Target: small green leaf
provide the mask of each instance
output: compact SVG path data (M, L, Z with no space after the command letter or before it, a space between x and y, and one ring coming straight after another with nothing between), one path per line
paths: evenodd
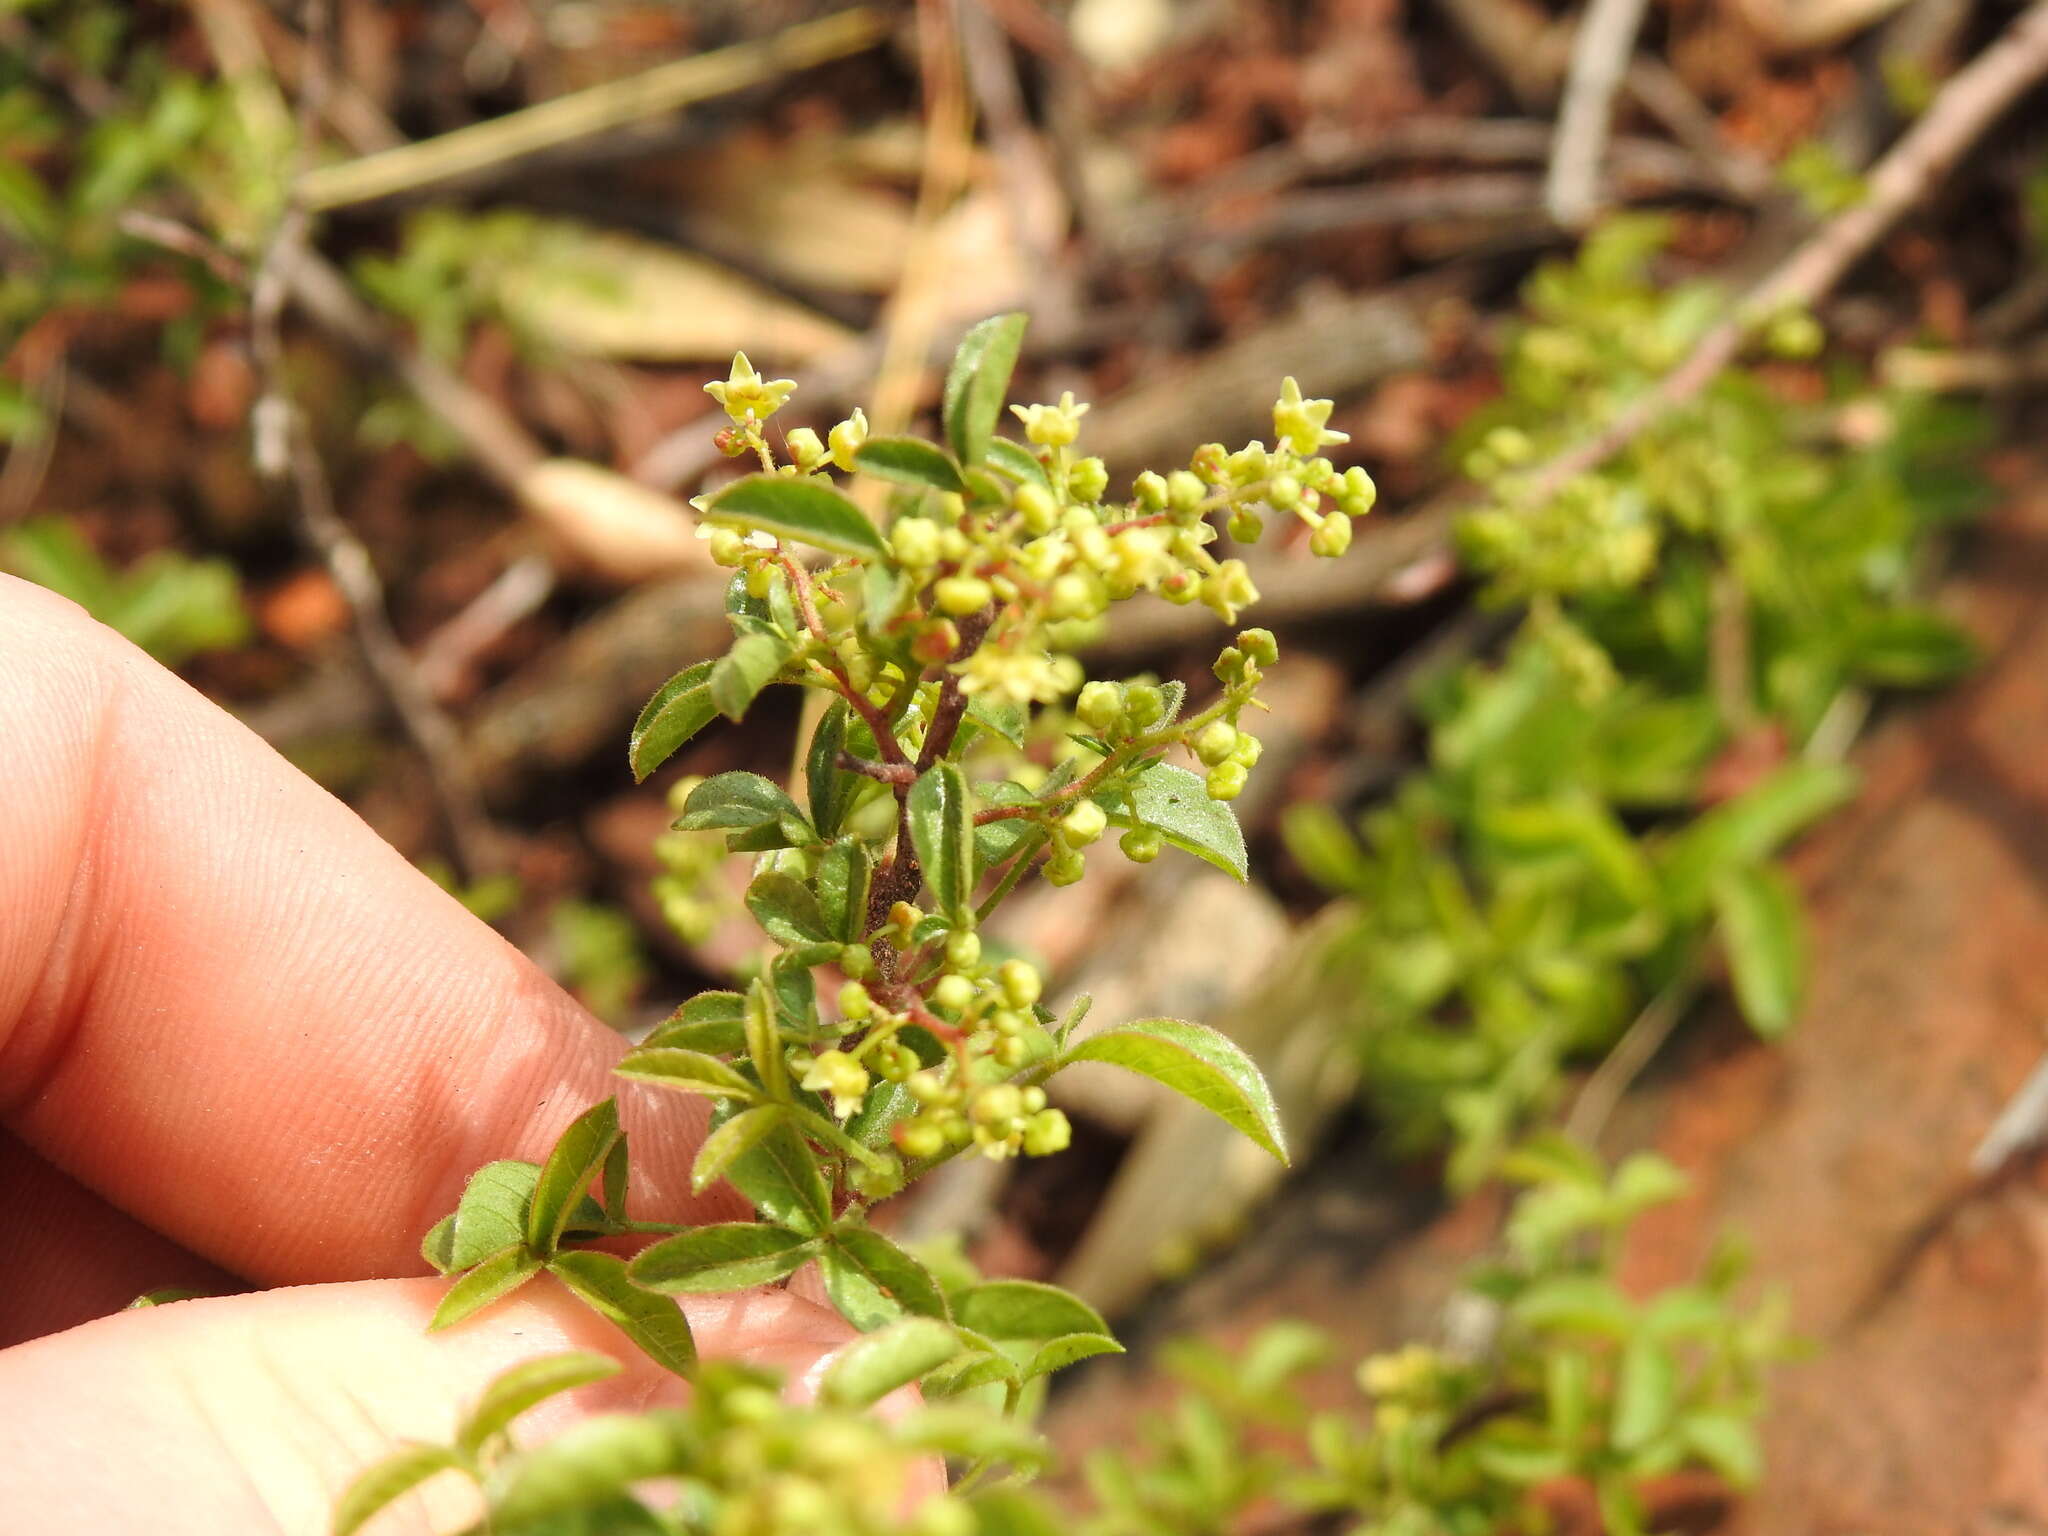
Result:
M1755 1428L1751 1422L1733 1413L1702 1410L1686 1415L1677 1426L1678 1437L1687 1448L1737 1489L1754 1487L1762 1475L1762 1456Z
M770 1221L805 1232L820 1233L830 1226L832 1215L830 1192L815 1154L793 1128L781 1124L734 1160L725 1175Z
M1859 676L1876 684L1895 687L1926 687L1950 681L1973 668L1980 659L1980 649L1970 633L1933 609L1908 607L1886 610L1856 627L1849 643L1849 662Z
M869 438L854 454L857 469L895 483L932 488L943 492L960 493L965 489L958 467L944 451L920 439L906 436L886 436Z
M1745 1018L1761 1038L1779 1038L1795 1021L1805 993L1807 974L1807 949L1804 918L1796 888L1781 867L1767 864L1731 871L1715 886L1714 899L1719 935L1727 957L1737 1001Z
M852 1225L835 1229L819 1259L828 1294L836 1309L854 1326L867 1332L909 1314L946 1319L948 1312L943 1292L923 1265L884 1236L864 1226Z
M446 1470L469 1471L462 1459L449 1447L418 1444L405 1446L369 1467L352 1481L336 1503L332 1519L332 1536L351 1536L369 1520L431 1478Z
M1855 789L1855 774L1840 764L1796 762L1783 767L1739 797L1704 813L1669 840L1664 851L1664 885L1671 908L1682 918L1705 912L1714 888L1726 873L1764 860L1796 832L1846 801Z
M766 1098L777 1103L787 1102L790 1097L788 1067L782 1038L777 1023L775 1000L767 979L757 977L749 986L743 1019L748 1056Z
M643 1288L668 1294L694 1294L736 1290L773 1281L799 1268L816 1249L815 1238L760 1222L734 1222L699 1227L650 1245L627 1265L630 1281Z
M529 1207L541 1172L539 1165L519 1160L502 1160L485 1165L470 1177L455 1213L430 1231L421 1252L443 1274L466 1270L505 1247L524 1241ZM571 1219L571 1228L602 1228L604 1213L592 1202L579 1202Z
M1028 317L1020 313L1009 313L984 320L968 331L959 345L945 381L942 397L942 418L947 439L960 463L972 467L984 463L1020 352Z
M123 1310L144 1310L188 1300L205 1298L213 1293L180 1287L163 1287L146 1292L134 1298Z
M550 1271L579 1298L625 1333L645 1355L669 1372L687 1375L697 1356L688 1320L672 1301L633 1284L625 1259L591 1249L558 1253L550 1263Z
M726 1174L733 1162L786 1120L786 1111L780 1104L768 1104L745 1110L713 1128L699 1149L692 1171L693 1192L701 1194Z
M740 994L728 991L708 991L691 998L646 1037L641 1048L679 1048L720 1055L732 1054L746 1048L743 1021L744 999Z
M987 445L987 463L1011 479L1021 484L1031 483L1050 493L1051 487L1043 465L1030 449L1011 440L998 436L992 436Z
M621 1222L627 1219L626 1210L630 1176L630 1157L627 1137L623 1133L614 1143L606 1159L602 1176L603 1202L605 1210L612 1221Z
M1121 1025L1089 1037L1067 1053L1066 1062L1105 1061L1152 1078L1207 1108L1284 1163L1288 1162L1283 1129L1271 1093L1259 1069L1232 1040L1205 1026L1175 1019L1148 1019Z
M698 785L685 800L683 813L674 823L675 828L688 831L758 827L765 824L788 823L808 830L808 825L794 801L777 785L760 775L739 770L719 774Z
M1523 1327L1542 1330L1554 1329L1617 1338L1624 1337L1634 1323L1635 1306L1613 1281L1602 1276L1568 1273L1552 1275L1535 1281L1509 1304L1509 1314Z
M641 782L712 719L718 711L712 701L709 686L714 663L705 660L675 674L651 698L633 726L629 741L629 759L636 782Z
M922 774L910 789L906 806L913 842L926 880L945 915L957 926L971 923L971 903L975 880L973 806L965 775L956 763L940 762Z
M845 556L882 556L887 547L871 522L851 500L820 481L765 473L746 476L712 495L706 505L705 518L712 523L756 530Z
M488 1529L499 1531L518 1529L608 1502L634 1483L684 1470L689 1460L686 1422L672 1410L647 1413L599 1415L579 1422L511 1463L508 1478L492 1505Z
M1100 1314L1076 1296L1054 1285L1014 1279L985 1282L968 1289L957 1298L956 1315L962 1327L998 1340L1048 1340L1081 1333L1110 1337L1110 1330Z
M756 633L740 636L727 653L715 661L708 676L707 696L718 712L735 721L740 720L760 691L774 681L795 650L792 642L778 634Z
M1625 1455L1643 1448L1666 1429L1676 1404L1680 1377L1676 1359L1663 1343L1644 1334L1630 1339L1624 1348L1617 1368L1611 1434L1615 1449Z
M1086 1332L1067 1335L1047 1341L1033 1355L1022 1371L1023 1378L1028 1380L1053 1373L1086 1359L1101 1355L1125 1353L1124 1347L1115 1339L1103 1333Z
M1128 789L1127 807L1108 806L1112 821L1121 826L1142 825L1157 829L1168 843L1198 856L1242 881L1248 879L1248 860L1242 831L1229 804L1209 798L1202 777L1173 765L1157 763L1135 776Z
M825 1403L848 1407L866 1407L960 1354L964 1344L952 1326L933 1318L913 1316L868 1333L840 1350L820 1379L819 1397Z
M969 695L965 717L981 728L996 735L1014 748L1022 751L1024 744L1024 732L1029 720L1028 710L1024 706L990 698L984 694Z
M466 1455L473 1456L525 1412L552 1397L620 1374L620 1362L595 1352L578 1351L529 1360L506 1370L493 1379L458 1429L457 1444Z
M443 1297L428 1325L430 1333L450 1327L514 1291L540 1271L542 1260L523 1246L512 1246L488 1257L457 1278Z
M578 1199L601 1171L620 1133L616 1101L608 1098L586 1111L564 1130L543 1167L527 1215L525 1233L527 1245L539 1255L552 1255L570 1224Z
M630 1052L614 1069L619 1076L678 1091L750 1102L758 1096L754 1085L728 1064L702 1052L673 1047L643 1047Z
M806 754L806 781L811 823L825 839L837 836L844 817L860 787L859 777L838 767L838 757L846 746L847 727L851 709L845 700L835 701L819 719Z
M815 883L827 930L842 943L856 943L865 938L873 870L872 858L865 844L856 837L843 837L829 846L820 858Z
M828 925L816 894L807 886L790 875L771 871L758 876L752 883L745 896L745 904L766 934L777 943L787 947L835 941L837 936Z

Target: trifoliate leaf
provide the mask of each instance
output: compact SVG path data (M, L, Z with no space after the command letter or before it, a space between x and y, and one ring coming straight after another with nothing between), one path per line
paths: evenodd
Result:
M852 501L820 481L764 473L747 476L710 496L704 514L708 522L754 530L845 556L882 556L887 547L871 522Z
M1136 1021L1093 1035L1066 1053L1066 1062L1105 1061L1145 1075L1197 1102L1246 1135L1283 1163L1288 1162L1283 1130L1271 1093L1259 1069L1235 1043L1211 1028L1185 1021L1164 1018Z

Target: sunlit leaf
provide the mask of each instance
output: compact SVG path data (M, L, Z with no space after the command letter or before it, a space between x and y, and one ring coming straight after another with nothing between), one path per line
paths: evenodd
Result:
M444 1295L428 1325L430 1331L438 1331L456 1324L519 1288L541 1270L543 1260L523 1246L513 1246L493 1254L458 1277Z
M978 466L988 457L989 443L1008 392L1010 381L1020 353L1028 317L1019 312L985 319L967 332L959 345L945 381L942 398L942 418L947 439L961 465Z
M381 1511L443 1471L467 1470L461 1458L449 1447L422 1445L407 1445L366 1469L352 1481L336 1503L332 1518L332 1536L351 1536Z
M636 1256L628 1266L629 1278L639 1287L668 1294L690 1294L736 1290L773 1281L797 1269L817 1248L814 1237L760 1222L735 1222L699 1227L655 1243Z
M870 521L851 500L820 481L766 473L747 476L711 495L704 514L711 523L755 530L845 556L880 556L886 552L886 546Z
M1713 889L1719 937L1727 957L1733 987L1743 1015L1758 1035L1771 1040L1783 1034L1795 1021L1805 994L1808 964L1804 916L1796 888L1787 874L1776 865L1762 864L1730 871Z
M615 1099L606 1099L583 1113L564 1130L543 1167L528 1210L525 1234L527 1245L540 1255L552 1254L569 1226L578 1199L602 1169L620 1133Z
M686 1374L697 1359L689 1323L674 1302L632 1283L626 1260L594 1249L558 1253L550 1263L550 1271L585 1303L624 1332L646 1356L673 1373Z
M659 1411L646 1413L601 1415L582 1421L512 1462L506 1483L492 1504L492 1529L520 1527L604 1503L637 1482L682 1470L687 1462L687 1428L679 1413Z
M1067 1062L1104 1061L1151 1078L1204 1106L1284 1163L1288 1161L1283 1130L1271 1093L1259 1069L1232 1040L1205 1026L1175 1019L1149 1019L1130 1023L1094 1034L1067 1052Z
M930 1317L909 1317L867 1334L841 1349L820 1378L819 1396L823 1401L840 1406L866 1407L900 1387L913 1382L961 1352L962 1339L950 1325Z
M1125 804L1108 807L1111 821L1121 826L1140 825L1156 828L1168 843L1200 857L1242 881L1248 878L1248 858L1241 828L1229 804L1209 798L1202 777L1173 765L1157 763L1137 775L1132 781Z
M925 487L945 492L958 493L964 490L959 468L944 451L920 439L904 436L886 436L869 438L854 454L855 462L860 470L895 483Z
M871 1330L909 1314L943 1318L948 1315L944 1295L926 1268L883 1235L863 1226L845 1226L834 1231L819 1258L829 1297L842 1315L857 1328Z
M473 1455L526 1411L551 1397L618 1375L622 1367L616 1359L592 1352L578 1351L528 1360L503 1371L491 1381L458 1430L457 1444L465 1454Z
M957 922L969 919L975 878L975 848L972 802L965 775L956 763L941 761L919 777L907 796L907 812L913 842L926 880L945 915Z
M754 699L769 684L774 681L794 651L794 643L779 634L758 633L739 636L728 652L713 663L707 681L707 697L718 712L735 721L742 719Z
M650 699L633 726L629 741L629 759L636 782L644 780L718 713L709 686L714 663L706 660L675 674Z

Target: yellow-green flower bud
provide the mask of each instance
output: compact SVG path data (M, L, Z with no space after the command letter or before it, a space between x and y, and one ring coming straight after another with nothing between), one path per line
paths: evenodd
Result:
M989 1126L1001 1126L1018 1118L1022 1111L1022 1090L1016 1084L1000 1083L983 1088L976 1096L969 1112L973 1123Z
M891 549L898 561L912 569L927 569L936 563L940 557L941 529L929 519L918 517L905 517L896 522L889 531Z
M1226 533L1231 540L1238 543L1255 543L1264 532L1264 521L1253 507L1241 505L1233 508L1227 520Z
M1097 681L1088 683L1082 688L1075 705L1076 716L1097 734L1107 736L1115 732L1124 715L1124 702L1121 690L1113 683Z
M1063 1151L1071 1144L1071 1124L1060 1109L1046 1108L1030 1116L1023 1129L1023 1150L1030 1156L1047 1156Z
M1207 496L1207 489L1196 475L1188 471L1177 470L1167 477L1168 508L1175 513L1191 516L1199 512Z
M873 1011L873 1000L867 989L861 981L849 980L841 988L838 995L840 1013L845 1019L859 1023L869 1018Z
M834 465L843 472L852 472L856 467L854 455L865 442L869 434L869 426L863 411L856 408L849 417L832 427L828 434L828 447Z
M1271 506L1280 511L1291 511L1302 505L1303 489L1298 479L1290 474L1283 474L1272 477L1267 488L1266 499Z
M941 617L922 626L912 638L912 653L917 660L928 665L935 665L949 660L959 648L962 640L958 628L950 618Z
M1048 883L1056 887L1064 887L1078 882L1085 872L1085 862L1083 856L1078 850L1070 848L1058 848L1048 859L1044 867L1044 876Z
M1242 765L1232 761L1225 761L1211 768L1206 776L1205 787L1208 795L1212 800L1225 801L1234 800L1242 792L1248 777L1247 771Z
M854 981L863 981L874 973L875 963L872 953L864 944L855 943L842 946L838 962L841 970Z
M949 934L946 945L947 964L953 971L965 973L970 972L980 963L982 944L978 934L968 929L957 929Z
M1012 1008L1021 1010L1030 1008L1038 1002L1042 993L1043 981L1037 969L1024 960L1014 958L1004 962L998 969L997 978L1005 998Z
M1166 479L1154 471L1147 470L1138 475L1133 484L1133 498L1138 507L1149 513L1164 511L1168 504L1169 488Z
M1248 769L1256 766L1263 752L1263 743L1257 737L1241 732L1236 745L1230 755L1230 760Z
M801 1078L800 1084L806 1091L831 1095L834 1115L843 1120L848 1118L859 1109L870 1084L869 1074L851 1055L837 1048L819 1054Z
M1140 826L1127 829L1119 840L1120 851L1134 863L1147 864L1154 861L1162 850L1163 838L1156 828Z
M1059 518L1059 506L1047 489L1033 482L1026 482L1018 487L1014 497L1014 504L1026 529L1035 536L1042 536L1056 526Z
M908 1157L919 1161L939 1156L946 1148L947 1136L940 1126L921 1116L901 1123L895 1130L894 1137L900 1150Z
M1080 501L1091 503L1099 501L1107 488L1108 476L1104 462L1098 457L1085 457L1078 460L1070 467L1067 477L1067 487L1070 495Z
M1371 511L1377 500L1377 486L1363 466L1354 466L1345 471L1339 488L1334 494L1340 508L1348 515L1355 517L1365 515Z
M1051 616L1056 619L1092 618L1102 611L1106 600L1101 581L1078 571L1069 571L1056 578L1051 587L1048 604Z
M1269 630L1262 628L1252 628L1240 632L1236 638L1237 647L1261 666L1271 666L1278 661L1277 640Z
M974 985L967 977L956 974L947 974L939 978L932 988L931 1000L937 1007L952 1012L962 1012L972 1003L975 991Z
M1309 544L1312 554L1326 558L1335 558L1342 555L1350 546L1353 531L1350 519L1340 513L1334 513L1325 517L1310 535Z
M793 461L802 469L809 470L815 467L825 458L827 451L826 446L815 430L808 427L798 427L790 430L786 436L786 445Z
M938 580L934 587L934 598L939 608L950 615L961 617L978 612L989 604L993 596L992 588L986 579L969 575L955 575Z
M750 548L745 536L733 529L721 527L713 529L708 540L709 552L714 563L724 568L734 568L742 564Z
M1238 731L1224 720L1215 720L1205 727L1197 734L1192 745L1196 755L1205 766L1213 767L1229 759L1238 742Z
M1062 820L1061 826L1070 842L1077 847L1087 846L1100 838L1107 824L1107 817L1102 807L1092 800L1083 799L1073 806Z
M1164 691L1155 684L1139 682L1128 685L1123 696L1126 716L1133 729L1144 730L1158 723L1165 716L1166 702Z

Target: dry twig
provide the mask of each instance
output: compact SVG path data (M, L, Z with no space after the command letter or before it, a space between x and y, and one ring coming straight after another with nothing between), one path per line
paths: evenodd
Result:
M1564 228L1581 229L1598 210L1601 165L1611 129L1614 100L1623 80L1648 0L1592 0L1578 25L1545 186L1544 201L1550 216Z

